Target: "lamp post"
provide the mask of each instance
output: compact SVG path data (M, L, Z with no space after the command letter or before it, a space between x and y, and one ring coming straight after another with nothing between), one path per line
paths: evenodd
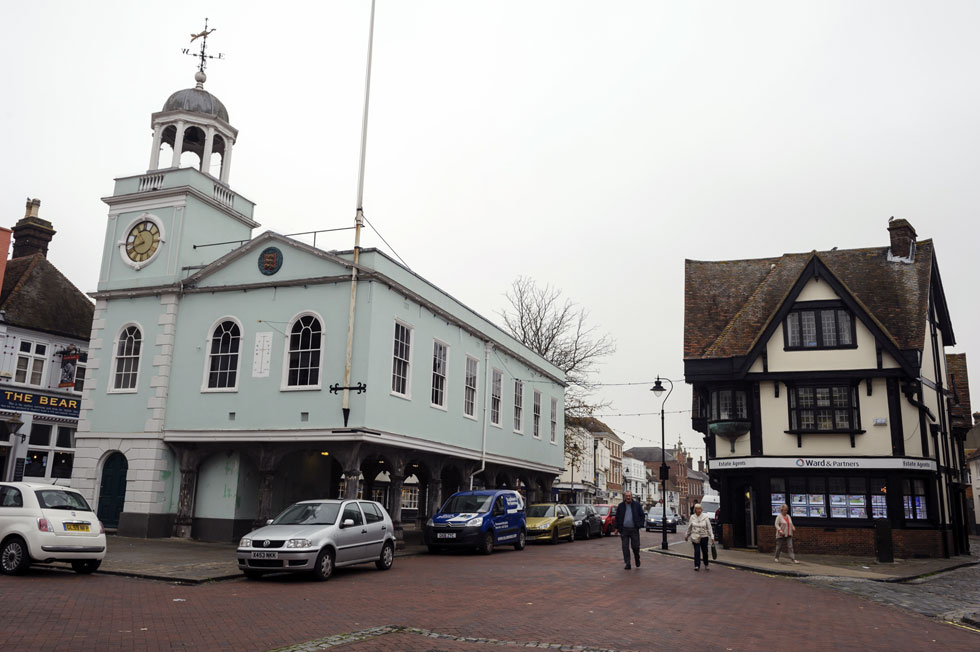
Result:
M664 379L670 386L662 402L660 414L661 414L662 446L662 464L660 468L660 477L662 484L662 498L663 502L662 515L662 550L668 550L666 523L667 496L666 483L669 478L669 469L666 464L665 453L665 434L664 407L667 399L672 391L673 385L672 380ZM651 389L658 398L664 393L665 389L658 374L655 384Z

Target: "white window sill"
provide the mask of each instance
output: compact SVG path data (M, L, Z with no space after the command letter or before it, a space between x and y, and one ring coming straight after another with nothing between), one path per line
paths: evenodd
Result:
M390 394L391 396L404 400L411 401L411 395L409 394L402 394L397 392L391 391Z
M322 389L321 385L317 385L313 386L285 386L280 388L281 392L308 391L317 391Z

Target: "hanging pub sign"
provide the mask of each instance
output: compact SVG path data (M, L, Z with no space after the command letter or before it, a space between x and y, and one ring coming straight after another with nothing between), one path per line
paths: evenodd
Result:
M74 387L76 380L76 372L80 356L80 352L73 344L66 349L57 353L61 356L61 370L60 379L58 387L63 388Z
M23 411L54 416L73 418L79 418L80 398L61 396L37 392L32 392L3 389L0 393L0 410L6 410L19 412Z

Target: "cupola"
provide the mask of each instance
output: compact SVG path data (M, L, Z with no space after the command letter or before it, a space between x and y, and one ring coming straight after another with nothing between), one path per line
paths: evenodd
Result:
M168 98L161 111L152 114L151 121L153 136L149 170L181 167L182 155L188 151L196 155L194 166L201 172L217 178L224 184L228 183L233 146L237 138L238 131L229 124L227 109L219 99L203 88L208 76L202 69L195 73L195 87L177 91ZM161 149L164 144L171 146L170 160L161 161Z

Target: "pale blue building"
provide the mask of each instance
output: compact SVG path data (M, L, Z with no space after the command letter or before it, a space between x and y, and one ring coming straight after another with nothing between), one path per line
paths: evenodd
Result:
M109 211L78 431L73 485L92 497L105 523L130 536L188 536L212 540L233 540L295 499L363 495L383 499L397 524L403 512L423 519L451 491L472 486L519 487L532 499L551 495L551 484L563 466L563 373L453 297L377 250L344 251L324 251L270 231L252 238L254 204L228 186L232 151L238 136L222 103L203 89L204 73L197 73L198 87L174 93L152 118L153 140L148 172L116 180L114 195L105 198ZM351 285L357 283L352 317ZM185 167L190 151L196 167Z

